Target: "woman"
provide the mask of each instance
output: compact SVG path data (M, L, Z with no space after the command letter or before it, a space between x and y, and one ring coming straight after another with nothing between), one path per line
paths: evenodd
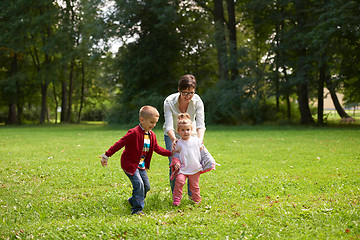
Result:
M180 136L175 130L177 127L177 118L178 114L183 113L189 113L192 122L194 133L203 141L205 130L204 105L199 95L195 94L196 86L197 86L195 76L187 74L181 77L178 83L178 92L170 95L165 99L164 104L164 108L165 122L163 127L164 131L164 137L166 148L171 151L173 145ZM175 182L175 179L170 181L171 190L173 191ZM174 157L179 158L178 154L174 153ZM169 166L171 163L172 158L169 157ZM188 189L189 196L191 196L191 192ZM171 176L171 170L170 168L169 176Z

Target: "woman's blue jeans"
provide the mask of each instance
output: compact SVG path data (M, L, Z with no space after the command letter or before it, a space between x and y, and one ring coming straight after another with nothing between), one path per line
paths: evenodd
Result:
M167 150L172 151L172 142L168 135L164 135L164 139L166 148ZM172 173L171 168L169 168L169 177L171 190L173 193L173 191L175 184L176 177L172 180L170 180L170 177ZM188 194L191 198L192 194L190 190L189 181L188 184ZM174 153L173 156L180 159L179 153ZM169 166L171 165L172 157L168 157L169 159Z
M132 196L128 200L131 206L132 214L135 214L143 210L145 203L144 203L146 196L147 193L150 189L150 183L147 174L146 170L141 170L137 169L134 174L135 175L131 175L125 172L125 173L130 180L132 184L133 188Z

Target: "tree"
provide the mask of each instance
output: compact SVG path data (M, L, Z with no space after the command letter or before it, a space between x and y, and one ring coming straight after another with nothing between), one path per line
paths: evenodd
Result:
M169 87L176 90L176 79L182 74L178 63L181 58L180 51L183 48L181 40L181 27L179 23L182 17L178 14L179 5L175 2L166 2L159 0L147 1L132 1L128 2L120 1L116 1L117 5L116 20L120 23L118 31L124 36L132 37L133 41L126 43L121 47L117 57L117 61L116 65L119 69L118 78L118 83L121 87L119 103L122 115L121 121L135 121L135 114L142 105L149 104L153 105L159 109L162 109L163 98L169 93ZM122 117L126 115L130 118ZM124 113L133 113L133 115L129 114Z
M237 40L236 21L236 17L235 4L234 0L227 0L228 23L227 26L229 34L229 54L230 52L229 59L229 65L231 73L229 78L233 81L237 78L239 73L238 68L238 57L237 50L238 52L237 44Z
M62 55L62 59L60 63L61 69L59 78L61 82L61 122L80 122L81 114L85 100L86 87L90 85L91 74L87 74L90 70L87 71L87 64L94 60L99 61L101 53L104 49L98 48L98 43L102 40L107 41L104 33L106 29L102 17L98 12L98 8L102 8L102 1L98 0L85 1L83 0L66 0L64 5L61 10L60 18L62 23L58 31L60 37L58 48ZM74 107L78 105L78 110ZM75 118L74 113L77 113Z
M355 29L359 28L359 18L358 14L360 10L359 4L357 4L353 1L349 1L345 2L336 0L316 1L314 14L316 19L314 28L309 34L311 37L311 44L314 54L314 59L318 59L319 72L318 93L318 123L321 125L323 121L321 103L323 95L322 91L325 82L330 92L334 105L341 118L350 117L341 106L337 97L336 92L339 87L344 86L344 81L358 75L356 72L358 68L354 67L357 63L356 59L351 59L351 64L350 71L346 71L344 66L348 65L348 60L354 56L359 56L359 51L354 51L359 44L358 42L359 34Z
M0 25L0 30L2 34L0 36L0 43L3 69L4 73L1 78L1 89L2 95L8 106L8 113L7 124L12 124L21 123L21 91L23 80L24 80L20 70L22 61L24 60L24 53L23 40L25 36L26 27L23 20L25 13L26 15L25 8L19 7L23 2L21 1L3 1L1 6Z
M358 30L360 27L360 6L358 2L354 1L348 1L344 2L339 0L331 0L327 6L327 10L332 9L329 13L332 20L327 22L328 24L332 24L332 28L335 36L332 37L334 43L331 48L336 50L335 56L340 60L336 65L340 65L340 69L336 68L338 73L335 78L330 78L327 86L329 89L338 113L341 118L348 118L349 116L344 110L338 102L335 91L339 86L344 88L345 98L346 101L355 102L355 103L359 101L360 71L360 41L359 43L360 35Z
M49 74L53 71L52 61L54 57L54 51L56 39L55 34L54 27L57 22L57 17L58 9L53 3L45 0L41 0L28 6L30 15L26 16L25 22L26 20L28 27L26 37L26 48L31 57L34 69L37 75L37 80L40 86L41 92L41 102L40 123L44 123L47 118L48 120L47 93L49 84L53 75Z
M214 17L215 41L215 43L217 51L218 67L219 79L221 81L226 81L229 79L228 74L228 70L227 63L228 65L227 45L225 33L225 22L224 13L223 0L214 0L214 11L213 9Z
M323 124L323 86L328 87L340 117L348 116L336 99L336 92L343 92L348 102L358 103L360 58L359 34L360 8L356 1L326 0L319 1L281 0L240 0L193 0L164 2L160 0L114 1L112 6L106 5L107 0L26 1L22 0L3 0L0 12L1 29L0 44L0 103L6 106L8 124L36 118L42 123L51 117L57 119L57 110L61 108L61 122L80 122L83 114L91 118L91 107L105 109L101 94L106 94L111 100L116 92L117 98L113 113L120 113L123 122L133 121L140 105L151 104L161 110L164 97L169 94L169 89L176 89L177 78L186 73L193 73L198 79L198 90L205 102L208 122L216 123L237 124L243 121L255 123L286 117L290 119L294 117L291 107L291 99L297 98L301 124L310 124L314 123L309 101L317 98L318 106L317 113L319 126ZM108 52L107 40L122 42L116 57ZM286 105L287 111L282 115Z

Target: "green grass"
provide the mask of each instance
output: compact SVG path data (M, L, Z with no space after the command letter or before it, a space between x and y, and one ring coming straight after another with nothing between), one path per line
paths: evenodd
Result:
M296 127L290 126L276 127L272 126L254 127L209 127L206 133L205 144L221 166L201 176L201 186L202 204L194 205L185 197L179 207L173 207L168 181L168 159L154 154L149 176L152 187L146 200L145 216L130 216L130 207L126 200L131 194L131 184L120 168L120 151L109 159L109 168L103 168L98 157L126 132L127 128L118 128L100 125L46 125L44 126L0 127L0 239L123 239L331 239L360 239L360 127L353 125L341 125L333 127ZM160 124L155 130L159 144L164 145Z

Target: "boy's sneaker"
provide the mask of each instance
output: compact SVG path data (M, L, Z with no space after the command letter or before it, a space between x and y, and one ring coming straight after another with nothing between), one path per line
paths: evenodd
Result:
M181 200L178 198L177 198L173 200L173 205L175 206L179 206Z
M142 211L139 211L132 214L133 215L137 215L142 216L146 214Z
M132 205L130 201L131 197L127 199L127 200L130 205L131 207Z

